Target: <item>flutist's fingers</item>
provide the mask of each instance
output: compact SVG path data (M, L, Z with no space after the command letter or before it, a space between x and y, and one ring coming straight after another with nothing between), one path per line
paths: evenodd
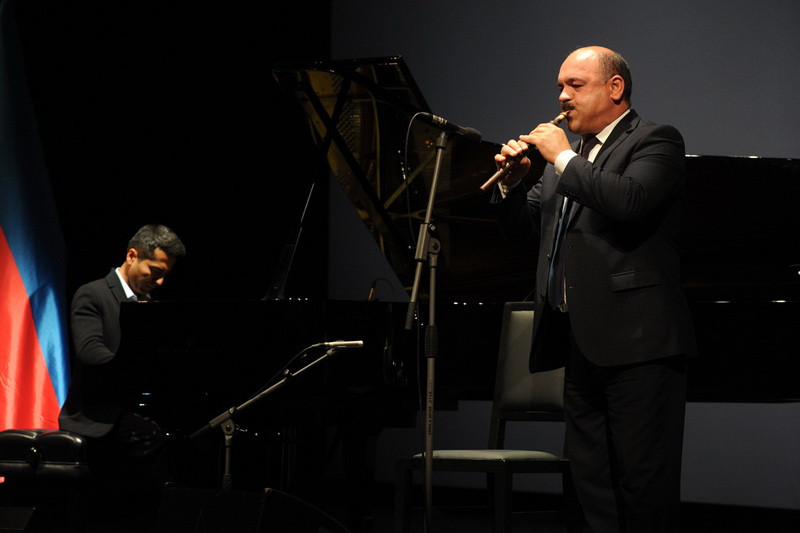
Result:
M529 171L532 162L525 155L529 149L537 149L536 140L533 136L536 130L527 136L520 136L519 140L511 140L501 148L501 152L494 157L497 168L496 173L480 186L480 191L487 192L498 183L502 183L508 186L516 185ZM549 126L554 129L569 114L569 109L563 109L561 113L546 125L536 127ZM565 142L567 136L562 132ZM569 148L569 142L566 147Z
M524 155L529 148L528 144L520 140L512 139L502 146L500 153L496 154L494 158L498 171L505 167L508 173L498 180L509 186L513 186L521 180L527 173L530 167L530 160Z
M537 149L548 162L553 163L558 154L565 150L570 150L570 145L566 133L562 129L551 123L544 123L539 125L527 135L520 136L520 141L528 144L535 145Z
M507 143L503 145L500 152L495 157L495 161L500 169L506 161L517 157L527 151L530 146L528 144L521 140L510 139Z

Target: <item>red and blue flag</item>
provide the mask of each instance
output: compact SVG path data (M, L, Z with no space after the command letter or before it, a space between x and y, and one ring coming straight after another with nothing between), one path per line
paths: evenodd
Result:
M57 428L58 411L66 396L68 381L68 356L63 298L66 254L32 103L29 94L12 1L0 0L0 428Z

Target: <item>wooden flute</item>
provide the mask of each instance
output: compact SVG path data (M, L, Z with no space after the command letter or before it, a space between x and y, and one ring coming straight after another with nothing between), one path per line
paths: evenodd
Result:
M531 146L529 149L523 152L518 156L512 159L510 159L480 187L481 191L486 192L493 185L497 182L505 178L518 164L522 157L523 157L531 150L536 150L536 146ZM550 124L557 125L565 118L569 112L569 110L564 110L552 120L551 119Z

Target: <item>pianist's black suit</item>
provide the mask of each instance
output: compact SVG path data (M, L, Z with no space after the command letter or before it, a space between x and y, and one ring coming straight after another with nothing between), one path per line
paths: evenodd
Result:
M147 457L156 453L163 443L163 436L157 424L143 417L128 411L116 403L107 400L102 391L113 390L113 384L103 383L107 376L96 372L90 376L90 372L111 361L119 348L121 338L120 321L120 305L128 299L114 268L106 277L81 286L74 295L71 308L71 331L76 360L68 396L59 416L60 428L97 440L102 438L104 442L94 442L89 449L95 452L106 446L112 446L115 453L140 457Z
M120 306L126 299L125 292L116 272L113 268L106 277L81 286L74 295L71 308L71 331L76 360L68 396L59 416L60 428L87 437L90 468L93 473L88 491L87 501L102 508L104 513L88 512L89 520L114 520L137 525L143 532L153 521L158 505L158 494L155 488L162 480L155 478L155 466L164 443L164 437L157 424L112 402L102 400L97 389L104 388L99 374L88 375L113 359L121 342Z
M91 395L92 391L88 390L83 375L88 366L106 363L112 359L119 347L121 335L119 321L121 302L126 300L125 292L114 268L107 276L84 285L77 290L73 298L71 309L71 331L76 360L68 397L60 413L59 420L61 429L67 430L89 437L99 438L109 433L121 410L120 406L101 403L86 403L85 395Z
M572 462L579 496L590 523L604 531L616 531L616 506L619 501L630 531L662 531L660 521L669 521L679 498L680 465L685 397L685 355L695 353L693 330L680 279L678 237L680 202L684 186L684 148L681 136L674 128L641 120L632 110L614 129L592 164L579 156L569 161L560 179L548 163L541 178L527 194L519 185L502 201L497 193L492 201L506 234L539 246L534 341L530 366L533 371L568 365L565 398L567 417L567 452ZM558 217L564 196L570 196L579 204L563 243L569 313L553 310L547 302L547 274ZM666 510L660 504L668 501L672 507Z

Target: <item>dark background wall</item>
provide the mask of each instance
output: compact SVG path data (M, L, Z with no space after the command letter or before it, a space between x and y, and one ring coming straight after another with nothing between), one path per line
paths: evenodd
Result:
M270 68L278 62L325 59L329 54L329 8L327 2L315 2L313 7L293 2L194 3L186 2L125 2L34 0L15 2L22 44L45 152L68 249L68 293L80 284L103 276L111 266L122 264L128 238L143 224L153 222L169 225L183 238L189 252L158 296L162 298L259 298L265 294L284 243L303 202L311 177L312 149L306 145L305 130L271 80ZM319 295L321 276L307 276L298 291ZM311 244L317 237L309 228L308 245L298 253L312 253ZM313 266L312 259L297 262Z
M332 1L332 51L333 59L403 54L434 113L481 131L486 141L503 142L553 118L558 113L556 76L560 64L569 51L579 46L602 44L620 51L630 63L634 78L633 105L643 117L675 125L684 135L689 154L800 158L800 134L794 123L800 112L800 103L790 94L800 81L800 5L790 0L731 0L724 2L701 0L616 0L609 2L578 1L562 3L522 0L508 0L501 4L486 1L432 2L410 0L392 5L366 0Z

